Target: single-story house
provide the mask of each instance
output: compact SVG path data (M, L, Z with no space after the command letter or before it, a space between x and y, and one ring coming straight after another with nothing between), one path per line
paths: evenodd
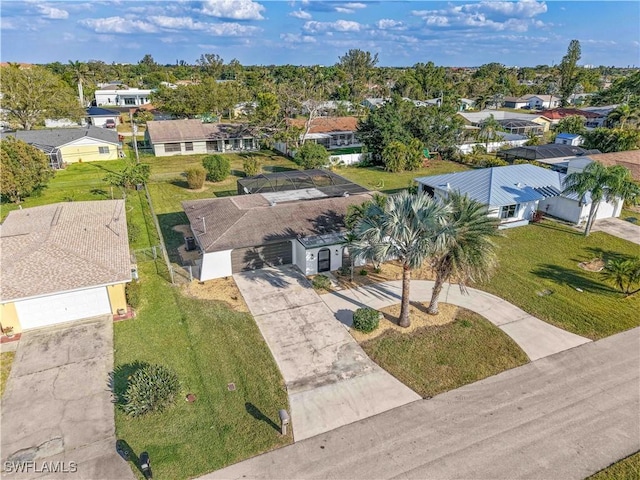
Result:
M227 124L205 123L197 119L185 119L183 120L167 120L147 122L147 128L145 134L145 140L151 147L156 156L186 155L197 154L254 151L259 150L259 142L257 136L247 125L237 124Z
M96 106L111 105L126 107L132 107L150 103L150 95L154 90L148 89L128 88L124 89L111 88L107 89L95 90L95 102Z
M125 284L131 281L132 271L128 240L125 204L123 200L104 200L100 201L68 202L11 211L0 228L0 257L2 265L0 272L0 322L4 333L11 326L15 332L101 315L114 315L126 312Z
M530 94L519 97L510 96L504 97L503 102L504 107L509 108L516 108L514 109L525 108L538 110L545 109L549 109L557 107L560 105L561 99L553 95L545 95Z
M599 117L599 114L585 110L578 109L574 108L556 108L554 109L541 111L540 114L544 116L550 120L553 125L557 124L563 119L570 116L579 116L584 118L585 125L588 121L593 121Z
M615 109L620 105L616 104L612 105L592 107L583 107L579 110L586 112L589 112L598 116L594 117L587 118L586 127L589 128L596 128L601 127L606 125L607 120L609 113Z
M529 138L523 135L509 133L499 131L495 133L495 138L490 141L489 143L476 140L467 141L467 142L456 145L456 148L462 153L467 154L471 153L476 145L486 148L487 152L495 152L506 146L515 147L525 145Z
M316 113L323 116L328 116L335 115L340 110L346 113L351 113L353 106L351 102L347 101L334 101L334 100L318 102L313 102L309 100L302 102L302 114L307 115L311 110L315 110Z
M385 104L389 99L390 98L374 97L366 97L361 103L361 105L372 110L379 108Z
M540 114L530 113L521 113L497 110L490 110L486 109L478 112L458 112L458 115L462 118L465 125L475 127L480 127L485 120L492 116L499 122L509 120L514 121L519 120L536 123L541 126L544 132L548 131L550 127L550 120ZM523 133L516 129L509 133L521 134Z
M559 133L556 137L554 143L557 144L567 145L574 146L581 146L584 142L584 137L578 134L563 133Z
M306 134L305 141L311 141L322 145L328 149L332 149L348 147L357 147L361 145L355 135L357 128L358 118L347 115L346 117L317 117L312 119L308 133ZM306 125L307 119L303 118L298 118L294 119L287 119L287 125L305 129ZM291 153L284 142L276 142L274 148L286 154Z
M98 127L105 127L107 120L112 120L116 126L120 124L120 112L106 109L98 107L89 107L87 110L87 117L91 125Z
M41 150L49 156L51 168L61 168L64 164L80 162L87 162L119 159L121 145L118 140L117 131L93 126L81 128L63 128L36 130L25 130L3 133L1 137L12 136Z
M522 146L497 152L497 156L511 163L516 160L521 160L540 161L546 163L555 163L578 156L599 153L601 152L597 150L588 150L578 146L574 146L554 143L545 145L531 146Z
M565 174L528 164L520 164L417 178L420 190L436 198L446 198L449 192L457 191L487 206L488 216L501 219L500 228L509 228L528 224L533 215L537 211L577 224L587 220L591 205L590 197L580 198L573 194L563 194ZM610 203L601 201L596 218L619 217L622 207L622 200Z
M186 201L182 204L189 221L192 234L202 254L200 262L200 281L229 276L235 273L271 266L294 264L306 275L337 270L350 262L345 239L344 217L350 205L360 204L372 198L368 192L352 194L346 193L340 196L328 196L319 188L306 188L302 190L276 191L200 200Z

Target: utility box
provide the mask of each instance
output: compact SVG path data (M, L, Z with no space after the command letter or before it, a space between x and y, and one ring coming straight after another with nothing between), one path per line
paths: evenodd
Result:
M191 251L196 250L197 247L195 237L191 236L186 236L185 239L185 247L186 251Z

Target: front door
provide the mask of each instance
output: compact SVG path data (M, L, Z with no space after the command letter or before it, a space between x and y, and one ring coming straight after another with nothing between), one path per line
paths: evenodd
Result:
M318 253L318 273L323 272L330 271L331 269L330 261L331 253L329 249L321 249Z

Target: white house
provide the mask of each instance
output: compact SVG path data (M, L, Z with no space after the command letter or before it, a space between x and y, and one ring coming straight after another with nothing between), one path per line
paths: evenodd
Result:
M352 194L346 193L338 196L332 187L315 187L296 190L282 190L227 197L188 201L181 203L189 220L194 239L202 254L199 264L201 281L228 276L238 272L272 266L295 264L306 275L337 270L348 263L350 258L345 243L344 217L349 206L360 204L372 198L366 190L358 186L359 190Z
M457 191L487 206L488 216L501 219L500 228L509 228L528 224L536 211L541 211L549 215L577 224L586 221L591 205L590 197L580 198L573 194L563 194L565 174L529 164L522 164L499 167L495 167L427 177L421 177L416 179L422 191L436 198L446 198L449 192ZM598 209L597 218L619 217L623 201L606 202L602 201Z
M563 133L559 133L556 137L554 143L558 144L576 146L581 146L584 142L584 137L578 134Z
M104 105L126 107L131 106L131 107L138 106L150 103L150 94L155 90L147 89L139 89L135 88L121 89L112 88L108 89L95 90L95 98L96 106L102 106Z
M537 110L554 108L560 105L560 98L553 95L539 95L530 94L519 97L514 97L510 96L504 97L503 101L504 107L517 109L524 108Z
M91 125L98 127L105 127L108 121L112 122L114 128L121 123L120 120L120 113L116 111L106 109L98 107L91 107L87 109L87 117Z

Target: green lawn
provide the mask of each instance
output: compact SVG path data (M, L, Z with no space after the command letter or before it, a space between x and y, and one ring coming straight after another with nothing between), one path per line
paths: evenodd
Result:
M589 477L585 480L636 480L640 479L640 451L619 461Z
M380 191L386 193L394 193L400 190L408 188L413 184L413 179L418 177L436 175L467 170L470 168L458 163L441 160L429 160L429 167L425 167L415 171L410 172L394 173L384 171L382 167L361 167L353 166L337 169L336 173L345 177L356 183L372 190Z
M545 221L541 223L505 230L504 237L497 239L500 266L491 280L478 287L501 297L537 317L566 330L593 339L599 339L640 325L640 295L626 298L603 280L601 274L584 270L578 267L578 263L602 256L605 261L618 256L638 255L638 246L601 232L592 233L589 237L585 237L577 230L552 222Z
M460 309L454 322L445 325L421 328L410 334L393 331L388 331L376 338L362 344L363 350L379 365L422 396L428 398L524 364L528 362L526 354L504 333L482 317L472 312Z
M187 298L156 275L152 263L145 263L141 270L142 304L135 319L115 324L114 346L116 371L135 362L157 363L170 367L178 374L182 385L182 393L175 406L163 412L131 419L116 407L116 431L118 439L125 440L137 455L146 450L153 460L153 470L157 478L181 479L194 477L291 442L291 436L281 437L277 430L279 408L288 408L286 390L274 361L252 317L248 314L233 311L221 303ZM195 403L185 402L187 392L197 395ZM228 391L228 383L235 383L236 391Z

